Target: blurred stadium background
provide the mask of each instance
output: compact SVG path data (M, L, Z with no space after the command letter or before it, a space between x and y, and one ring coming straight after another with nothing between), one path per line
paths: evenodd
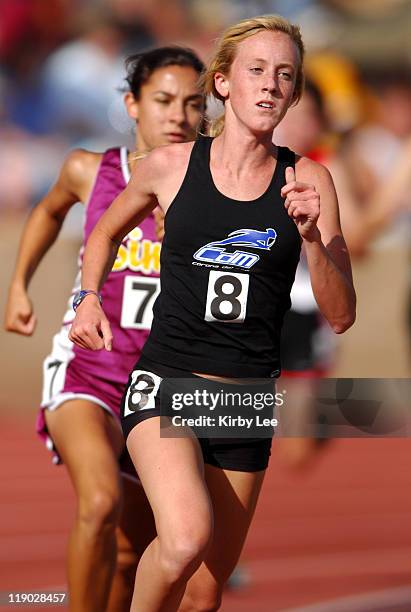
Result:
M117 144L133 145L132 126L123 110L122 95L125 55L155 45L178 43L193 47L206 61L216 37L225 26L247 16L276 12L301 25L308 52L307 73L323 92L329 128L323 143L344 165L359 207L367 207L367 198L386 182L411 137L411 0L143 0L0 0L0 245L1 319L22 225L29 211L49 188L68 149L79 146L98 151ZM295 610L318 611L411 610L411 533L409 527L411 500L410 441L398 439L336 440L304 470L295 471L283 464L274 450L266 486L244 556L244 566L251 584L226 596L224 612ZM49 352L51 336L57 330L73 280L82 227L81 207L72 209L60 239L43 263L32 284L31 293L39 319L35 334L30 340L0 331L1 518L0 537L0 592L64 587L64 548L73 507L72 495L64 470L53 468L33 432L34 417L40 399L42 358ZM358 318L354 327L338 340L334 376L404 378L410 373L408 306L410 281L411 181L408 201L396 218L353 264L358 298Z

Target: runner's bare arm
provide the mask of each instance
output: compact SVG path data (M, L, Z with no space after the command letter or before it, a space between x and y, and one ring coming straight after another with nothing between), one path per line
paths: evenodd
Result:
M322 313L336 333L341 333L347 330L355 321L356 298L353 283L350 259L340 225L337 197L331 176L328 170L321 165L306 158L302 158L296 166L297 180L309 186L308 192L318 199L319 213L316 223L316 228L306 238L303 236L314 296ZM306 202L302 202L303 207L311 196L308 193Z
M164 162L167 157L159 147L136 165L131 178L126 188L113 202L99 220L89 237L84 254L82 270L82 288L98 292L103 284L114 263L119 246L125 235L137 226L158 204L157 196L158 186L169 168ZM112 335L109 323L96 296L91 293L78 307L70 332L70 339L81 347L96 350L104 348L111 351L112 341Z
M34 330L36 321L27 291L30 281L42 259L57 238L65 217L72 206L79 201L86 201L94 181L101 155L81 150L75 150L70 153L64 162L57 180L51 189L32 211L25 224L21 239L14 272L10 286L9 294L4 323L6 330L30 336Z

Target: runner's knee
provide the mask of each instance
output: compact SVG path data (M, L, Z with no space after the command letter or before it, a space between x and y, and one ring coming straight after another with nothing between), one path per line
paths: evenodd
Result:
M205 527L194 533L185 532L187 533L174 534L165 541L159 541L159 560L161 567L171 583L173 583L181 579L190 577L201 563L205 556L211 540L211 529Z
M78 506L78 513L80 521L92 529L96 531L109 527L115 529L119 518L121 497L119 490L103 488L96 488L86 494L80 495Z

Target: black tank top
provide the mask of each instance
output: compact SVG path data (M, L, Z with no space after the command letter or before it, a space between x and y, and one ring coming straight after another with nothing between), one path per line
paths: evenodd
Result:
M286 148L278 148L278 159L270 185L264 194L252 201L238 201L225 196L216 189L210 170L210 149L213 138L200 137L193 146L187 171L183 182L165 217L165 234L161 255L161 292L154 306L154 319L150 335L141 354L151 361L184 369L188 371L235 377L253 377L278 376L280 372L280 334L284 313L290 308L290 293L300 253L301 241L297 228L286 212L280 191L285 181L285 167L295 165L295 154Z

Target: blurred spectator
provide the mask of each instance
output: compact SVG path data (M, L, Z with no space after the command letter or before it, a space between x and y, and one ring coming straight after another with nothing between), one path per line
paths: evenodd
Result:
M411 135L411 71L397 70L393 68L386 72L376 72L367 75L366 82L369 88L370 94L366 102L367 121L363 126L355 130L347 140L343 149L345 163L352 179L352 185L357 198L363 204L378 189L380 182L386 178L390 172L401 151L404 140Z
M47 110L41 85L38 79L38 72L42 63L51 51L69 37L69 17L77 3L70 5L63 0L51 0L46 3L41 0L0 0L0 68L2 79L2 104L11 120L33 132L45 132L44 128L47 123Z
M86 25L82 35L59 48L50 55L42 70L41 77L49 112L47 119L51 130L61 130L73 143L77 143L83 139L92 137L108 145L110 140L117 136L113 127L108 120L108 111L116 98L121 102L117 89L121 83L119 76L121 72L121 54L124 40L121 31L110 23L109 18L100 18ZM138 40L135 49L139 50Z
M48 45L39 45L39 49L47 49L49 53L47 58L32 51L33 62L19 61L30 48L17 52L15 46L28 28L31 32L28 40L36 37L37 31L32 22L40 20L42 13L37 3L17 2L15 6L6 6L6 26L10 26L9 41L1 48L9 50L3 55L0 76L2 95L0 110L0 138L8 144L0 151L0 209L22 210L40 199L48 188L70 146L87 146L93 149L107 148L122 135L126 145L133 140L131 136L133 125L125 113L122 98L123 53L129 33L116 26L108 14L100 7L97 13L87 5L80 10L76 2L70 5L72 11L67 17L68 23L64 29L59 19L55 19L56 33ZM150 38L143 35L144 29L140 28L141 38L134 41L134 49L139 50ZM79 35L54 49L56 41L66 38L68 31ZM20 15L23 21L13 34L13 26ZM57 16L51 11L49 18ZM52 2L58 7L62 2Z
M117 21L118 25L135 27L136 24L144 24L158 45L180 42L185 38L190 30L190 12L187 8L186 3L182 0L106 0L106 4Z
M323 96L325 110L330 128L339 133L343 133L355 127L361 119L362 107L362 86L360 82L357 68L350 59L340 54L334 49L316 51L308 55L306 63L306 73L319 87Z
M50 51L67 38L68 34L67 25L69 13L77 6L77 2L68 3L64 0L49 0L45 2L41 0L0 0L0 63L7 72L23 82L27 76L34 73L36 69Z

